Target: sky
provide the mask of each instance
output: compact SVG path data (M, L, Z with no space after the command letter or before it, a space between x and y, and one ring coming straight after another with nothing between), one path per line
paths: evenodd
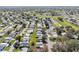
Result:
M79 6L79 1L77 0L0 0L0 6Z

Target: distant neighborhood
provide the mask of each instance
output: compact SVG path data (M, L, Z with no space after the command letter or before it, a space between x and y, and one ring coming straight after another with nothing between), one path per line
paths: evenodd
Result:
M64 8L62 7L58 8L52 7L50 8L46 7L42 8L44 7L31 7L33 8L25 7L8 8L10 7L6 8L1 8L0 11L0 52L79 52L79 10L77 6L77 8L71 7L73 8L68 7Z

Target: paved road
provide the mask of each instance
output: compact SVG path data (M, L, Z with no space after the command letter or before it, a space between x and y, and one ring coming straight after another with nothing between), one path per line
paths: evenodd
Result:
M47 32L47 37L48 47L48 51L51 52L51 43L49 39L49 34Z
M15 42L11 45L11 46L9 50L9 52L12 52L14 48L13 46Z

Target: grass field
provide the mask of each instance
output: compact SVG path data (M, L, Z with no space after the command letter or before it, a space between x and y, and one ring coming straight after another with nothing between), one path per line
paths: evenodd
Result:
M34 47L36 47L36 34L37 28L36 24L35 24L33 33L30 35L30 40L29 44L31 48L32 44L33 43L34 43Z
M58 20L58 17L60 17L60 16L56 16L52 18L55 20L60 24L64 26L71 26L73 29L78 30L79 30L79 27L73 24L72 24L65 20L62 22ZM57 23L56 25L58 25ZM61 16L61 17L62 17L63 16Z

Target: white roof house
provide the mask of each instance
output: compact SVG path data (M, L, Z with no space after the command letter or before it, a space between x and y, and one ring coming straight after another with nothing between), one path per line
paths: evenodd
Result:
M0 46L5 47L9 46L9 44L5 43L1 43Z
M29 33L33 32L33 29L29 29L28 31L27 29L27 33Z
M42 34L36 33L37 38L38 37L42 36Z
M67 33L63 32L61 34L62 36L66 34Z
M0 36L2 36L6 33L0 33Z
M40 23L39 24L38 22L37 27L42 27Z
M24 37L23 41L24 40L29 40L29 37Z
M10 37L7 37L4 39L8 40L12 40L14 38Z
M42 28L37 28L37 31L42 31Z
M27 52L28 48L22 48L22 52Z
M50 28L51 32L55 27L51 26Z
M43 43L41 42L36 42L36 47L38 47L42 48L43 47Z
M58 36L56 32L52 32L52 37L57 38L55 37L59 37Z
M26 33L25 36L29 37L30 34Z
M73 35L73 36L76 40L78 37L77 35Z

